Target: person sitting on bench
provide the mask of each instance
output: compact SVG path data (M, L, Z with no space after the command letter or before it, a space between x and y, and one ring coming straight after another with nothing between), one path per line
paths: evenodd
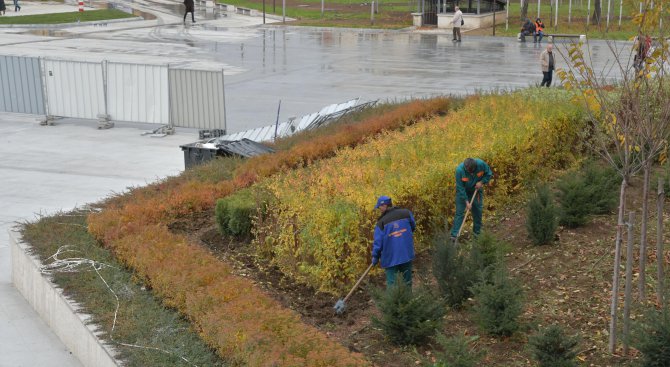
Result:
M530 21L527 17L523 25L519 34L519 39L521 42L525 42L525 36L534 35L535 33L535 25Z
M537 18L535 22L535 24L534 43L537 42L541 43L541 42L544 35L543 29L544 31L545 26L541 20L540 18ZM539 35L539 40L537 39L538 37Z

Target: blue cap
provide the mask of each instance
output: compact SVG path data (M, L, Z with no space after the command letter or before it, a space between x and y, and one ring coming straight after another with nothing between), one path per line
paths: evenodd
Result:
M383 205L387 205L391 206L392 205L392 201L390 197L385 195L381 195L377 200L377 204L375 205L375 209L377 209L381 206Z

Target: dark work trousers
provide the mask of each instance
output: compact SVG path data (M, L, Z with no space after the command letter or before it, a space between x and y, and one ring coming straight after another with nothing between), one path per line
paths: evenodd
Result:
M189 13L188 9L187 11L185 11L183 19L184 23L186 20L187 14ZM194 22L195 24L194 13L193 11L190 11L192 18L192 22Z
M546 87L550 87L552 80L552 78L553 70L551 70L547 72L543 72L543 79L541 85L541 86L545 86L546 83Z
M460 27L453 27L453 40L461 41L461 36Z
M392 287L396 282L397 277L400 275L403 279L406 284L410 287L412 286L412 261L391 267L385 269L387 284L387 288Z

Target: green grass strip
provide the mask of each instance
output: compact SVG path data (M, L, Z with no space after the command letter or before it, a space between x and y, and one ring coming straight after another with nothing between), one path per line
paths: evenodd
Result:
M119 353L118 358L123 361L125 366L185 366L189 365L208 366L224 366L224 362L205 344L191 328L190 323L182 318L177 311L164 307L152 292L143 287L133 275L117 262L108 250L99 247L94 239L88 234L85 221L88 212L62 213L25 225L23 232L24 240L32 245L33 250L46 265L53 261L50 257L62 246L68 246L58 258L86 258L106 265L99 271L100 276L89 266L81 266L77 272L55 272L52 279L64 292L69 298L81 306L84 312L91 315L91 323L99 326L105 341L110 343ZM117 305L116 299L99 276L104 278L119 299L119 308L114 332L110 334ZM118 343L133 344L139 347L122 346Z
M105 9L101 10L89 10L82 12L53 13L49 14L41 14L20 16L4 17L0 17L0 24L58 24L82 22L130 18L135 17L136 16L116 9Z

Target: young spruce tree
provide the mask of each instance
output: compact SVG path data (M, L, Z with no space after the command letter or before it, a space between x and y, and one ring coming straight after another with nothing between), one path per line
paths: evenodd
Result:
M553 201L553 196L548 186L544 185L538 185L527 206L527 213L526 226L529 236L535 245L542 245L551 243L554 240L557 227L557 209Z
M372 321L375 326L381 328L390 341L399 345L416 345L433 336L440 325L446 312L446 306L440 298L432 295L425 289L413 290L400 279L396 284L385 290L379 290L373 294L377 307L381 313L381 318L372 317Z
M575 349L578 344L579 337L571 337L566 335L560 326L556 325L552 325L542 330L537 334L529 338L529 345L533 355L539 367L577 367L575 360L577 353Z

